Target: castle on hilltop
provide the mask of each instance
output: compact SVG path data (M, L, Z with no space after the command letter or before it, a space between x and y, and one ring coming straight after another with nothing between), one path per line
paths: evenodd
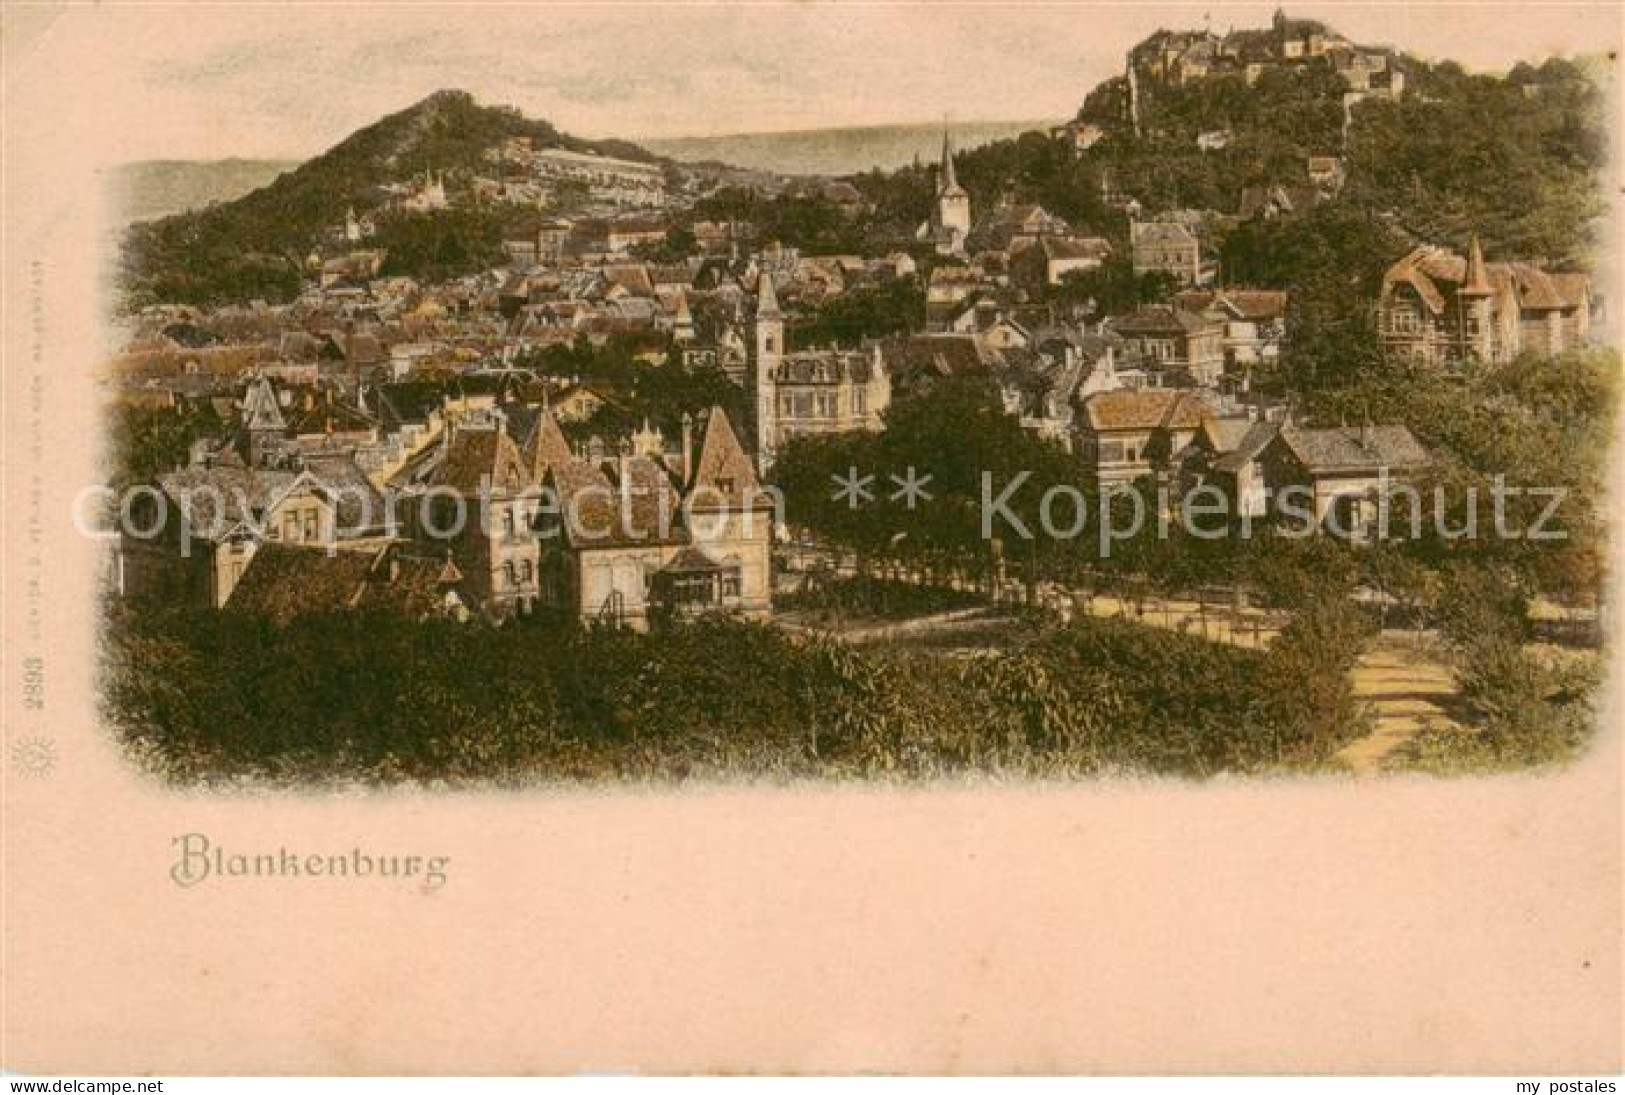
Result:
M1344 103L1345 113L1357 102L1370 98L1398 99L1404 92L1404 71L1396 64L1397 54L1391 47L1357 45L1319 21L1290 18L1278 8L1268 29L1230 30L1222 36L1207 28L1197 31L1158 31L1129 51L1125 65L1130 123L1138 134L1142 125L1144 82L1153 81L1180 87L1212 78L1239 76L1252 86L1270 69L1301 67L1316 63L1328 63L1345 84Z

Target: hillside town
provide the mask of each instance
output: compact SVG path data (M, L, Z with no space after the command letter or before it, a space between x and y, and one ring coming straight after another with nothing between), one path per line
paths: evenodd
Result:
M126 343L102 372L109 399L137 436L120 485L146 490L117 544L112 585L128 603L184 604L281 625L332 612L382 611L476 627L548 616L581 627L651 632L706 615L806 630L809 592L883 559L897 588L940 586L1005 603L1080 611L1062 579L1006 540L945 572L908 522L843 541L842 506L808 489L807 469L896 443L903 425L969 391L1092 500L1136 490L1174 513L1195 488L1216 493L1230 519L1276 521L1291 490L1303 491L1314 532L1376 557L1388 491L1431 484L1455 463L1401 401L1329 395L1300 363L1324 345L1327 298L1370 330L1373 352L1459 391L1502 368L1584 351L1607 329L1588 271L1561 255L1510 250L1500 225L1467 223L1425 235L1400 211L1364 220L1396 242L1378 280L1334 290L1269 269L1237 242L1297 231L1348 206L1363 110L1394 108L1410 95L1405 56L1280 14L1261 31L1160 31L1127 54L1119 105L1022 139L1027 168L987 169L994 152L956 149L946 130L936 159L897 176L924 186L925 215L849 250L822 249L794 232L790 214L827 216L827 237L847 240L883 215L885 179L771 176L711 170L506 136L464 162L431 163L333 201L289 293L203 303L144 299L128 314ZM1158 139L1215 164L1252 139L1239 124L1168 133L1174 104L1218 81L1249 89L1323 77L1332 81L1324 144L1284 158L1275 177L1243 175L1214 206L1174 205L1121 167ZM502 226L487 259L471 263L441 238L433 263L403 266L400 241L461 219ZM1039 155L1079 180L1064 216L1031 178ZM1177 562L1136 555L1135 578L1189 601ZM450 536L436 533L450 508L481 515ZM973 444L944 418L941 445Z

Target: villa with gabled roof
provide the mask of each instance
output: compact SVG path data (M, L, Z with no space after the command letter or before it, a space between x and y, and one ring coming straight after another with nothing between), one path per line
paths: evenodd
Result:
M1385 349L1418 361L1454 367L1471 361L1494 363L1509 361L1525 351L1551 356L1587 341L1591 303L1589 277L1583 273L1550 271L1529 261L1486 262L1476 234L1470 241L1467 258L1437 245L1419 245L1388 269L1384 277L1378 308L1378 335Z

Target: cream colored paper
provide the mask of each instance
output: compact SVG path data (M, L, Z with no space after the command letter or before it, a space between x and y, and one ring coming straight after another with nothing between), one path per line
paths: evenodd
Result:
M671 6L490 7L453 5L8 5L4 17L4 954L3 1068L25 1073L722 1071L1580 1073L1621 1068L1621 762L1618 702L1586 761L1556 774L1505 778L1168 782L894 789L836 786L484 793L210 794L163 789L128 770L95 714L93 591L101 554L72 528L73 493L97 477L96 367L108 350L99 296L108 270L102 173L121 159L309 153L439 85L500 93L534 61L505 44L504 28L545 23L548 36L585 35L566 95L530 111L591 136L690 132L711 124L683 107L685 91L703 95L724 131L887 120L889 93L986 99L988 117L1043 113L1009 88L1031 68L1052 79L1091 41L1135 41L1160 23L1200 20L1196 7L783 5L750 12ZM1619 40L1619 14L1609 6L1317 4L1312 10L1351 34L1485 65ZM361 878L211 878L187 888L172 878L177 839L196 832L229 852L447 856L440 887ZM586 79L633 41L589 31L630 21L658 28L623 55L672 87L642 130L636 106ZM1116 63L1093 48L1051 98L1065 112ZM44 710L25 708L24 659L41 659ZM1214 21L1263 22L1268 5L1213 6ZM817 69L875 79L867 88L815 77ZM725 49L700 33L723 25Z

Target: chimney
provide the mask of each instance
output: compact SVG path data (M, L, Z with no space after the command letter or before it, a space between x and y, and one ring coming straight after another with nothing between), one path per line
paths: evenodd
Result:
M693 417L690 413L685 411L681 420L682 435L681 450L681 478L685 488L690 484L693 471L692 459L693 437Z

